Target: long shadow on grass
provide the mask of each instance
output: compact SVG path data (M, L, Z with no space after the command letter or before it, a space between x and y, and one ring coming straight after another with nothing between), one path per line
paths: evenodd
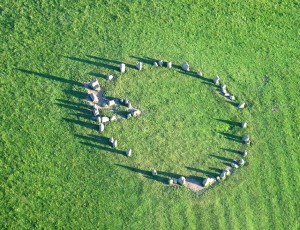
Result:
M33 75L50 80L59 81L59 82L71 84L71 85L82 86L82 83L72 80L63 78L61 77L59 77L44 73L41 73L33 71L17 68L16 70L20 71L24 73Z
M214 177L218 175L217 173L216 175L216 173L203 170L187 166L185 167L189 170L190 170L198 172L203 174L207 176L208 177Z
M63 118L64 121L78 125L86 128L94 130L98 130L98 125L92 124L92 123L79 120L72 119L68 118Z
M104 63L97 62L86 59L79 58L75 57L63 56L63 57L71 60L80 62L93 65L104 68L112 70L118 70L118 67Z
M116 64L119 65L122 63L123 63L127 66L125 67L128 68L136 69L136 66L128 63L123 62L118 60L114 60L101 57L90 55L86 55L87 57L92 58L98 60L102 62L101 64L102 64L106 65L103 62ZM119 70L119 67L116 67L116 70Z
M239 122L232 121L228 120L218 119L214 119L216 120L230 125L235 126L241 126L241 123Z
M238 150L231 149L225 148L219 148L225 151L231 152L237 154L241 155L242 152Z
M109 147L98 145L88 142L79 142L82 144L96 149L101 150L107 151L110 152L117 154L119 154L125 156L125 152L120 150L114 149Z
M240 143L243 143L242 138L243 137L227 133L221 132L218 133L222 135L226 138L226 139Z

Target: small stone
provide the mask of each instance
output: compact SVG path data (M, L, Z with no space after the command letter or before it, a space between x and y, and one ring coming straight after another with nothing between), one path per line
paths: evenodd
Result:
M101 88L100 87L99 83L97 79L94 79L96 80L92 80L89 84L89 87L93 89L93 90L100 91Z
M96 94L92 93L91 92L90 97L94 103L98 103L99 101L99 100Z
M223 171L227 177L228 176L230 175L230 170L226 169Z
M103 123L100 123L99 126L99 131L102 132L104 131L104 127L105 127Z
M131 114L135 117L140 116L141 115L141 111L137 109L133 110L132 109Z
M152 64L156 67L158 67L158 63L156 62L155 62Z
M142 65L143 63L142 62L138 62L136 66L136 67L139 71L142 70Z
M99 114L99 110L96 108L94 108L93 112L94 116L98 116Z
M235 96L231 95L230 94L229 98L232 102L233 101L235 100Z
M157 175L157 171L156 170L152 170L152 175L155 176Z
M129 102L127 99L124 99L124 103L126 106Z
M185 185L186 183L186 178L182 176L178 179L178 183L182 185Z
M245 103L243 102L241 102L238 106L239 109L241 109L245 108Z
M250 140L250 137L248 135L244 135L242 138L243 141L246 142Z
M131 116L132 118L132 114L130 113L127 114L127 118L128 120Z
M205 178L202 183L203 186L206 187L210 186L212 183L212 182L211 178Z
M127 105L128 108L131 108L132 106L131 102L130 104L129 102Z
M172 68L172 62L167 62L167 68Z
M169 185L173 185L174 183L173 179L169 179L168 182Z
M124 100L126 99L120 99L120 104L124 104Z
M226 178L226 173L223 171L220 175L220 179L223 180Z
M245 150L241 152L242 157L243 156L247 156L248 152L247 154L247 150Z
M96 119L98 123L101 123L101 117L97 116Z
M114 142L114 138L112 136L110 139L109 137L109 142L112 144Z
M175 184L179 183L177 182L179 181L175 178L173 178L174 185Z
M225 97L229 97L231 95L227 92L225 92L224 95Z
M109 117L105 117L105 116L101 118L101 123L104 123L109 122L110 118L109 120Z
M201 77L203 76L203 73L201 72L197 72L196 74Z
M190 70L189 65L187 62L183 62L181 65L181 68L185 71L189 71Z
M163 60L159 60L158 63L159 66L163 66Z
M241 124L242 128L246 128L247 126L247 122L242 122Z
M108 102L108 106L112 106L117 104L116 103L115 100L111 100L109 101Z
M112 146L113 148L117 148L118 142L117 144L117 140L114 140L112 144Z
M113 75L109 75L105 78L108 80L111 80L115 77Z
M218 85L220 81L220 79L217 75L213 80L216 85Z
M218 181L220 181L221 180L219 176L217 176L216 179Z
M239 166L237 164L233 163L232 162L231 167L235 169L239 168Z
M123 63L121 63L120 66L120 71L121 73L125 73L126 67L127 66Z
M126 152L126 155L129 157L131 157L132 153L132 149L128 149Z
M117 118L116 116L112 116L111 118L110 116L110 121L114 121L118 119Z

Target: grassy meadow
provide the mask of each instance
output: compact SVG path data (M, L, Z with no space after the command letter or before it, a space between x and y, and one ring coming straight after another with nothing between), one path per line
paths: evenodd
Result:
M0 229L30 229L35 228L62 229L300 229L299 132L300 106L299 3L295 1L155 1L117 1L113 0L87 1L4 0L0 4L0 99L1 103L0 120ZM103 133L99 133L97 123L93 121L91 108L85 100L87 94L82 83L96 78L105 89L107 97L128 99L143 112L143 116L109 123ZM231 160L242 157L236 152L247 149L246 165L224 181L198 194L187 189L165 186L169 178L183 175L201 180L209 176L217 176ZM245 101L247 106L242 111L219 95L211 81L217 74L236 97L236 102ZM153 67L153 60L172 61L175 68ZM186 73L177 68L183 60L189 62L192 71ZM244 134L249 134L252 141L249 147L239 141ZM110 136L118 140L118 149L113 149L107 144ZM122 61L128 65L126 73L120 74L117 67ZM145 63L141 72L133 68L138 61ZM123 151L132 147L133 153L131 159L125 156ZM244 121L248 121L248 128L242 129L238 124ZM116 78L111 81L104 80L110 73ZM158 176L151 176L151 169L158 170ZM203 77L196 76L197 71L203 71Z

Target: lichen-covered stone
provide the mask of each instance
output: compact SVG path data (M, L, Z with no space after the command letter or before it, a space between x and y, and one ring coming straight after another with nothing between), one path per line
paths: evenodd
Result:
M187 62L183 62L181 65L181 68L185 71L189 71L190 69L189 64Z

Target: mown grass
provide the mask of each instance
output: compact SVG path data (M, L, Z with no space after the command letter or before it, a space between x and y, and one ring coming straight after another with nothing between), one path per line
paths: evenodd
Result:
M70 2L24 1L5 1L0 4L1 39L0 86L2 108L0 113L1 123L0 131L1 137L0 223L2 228L29 228L174 229L299 229L299 159L297 155L299 148L299 44L296 40L299 36L299 5L296 1L243 3L238 1L201 1L195 2L183 1L125 1L74 1ZM96 123L90 120L91 113L84 99L86 93L81 83L96 77L106 89L106 95L119 98L126 97L145 113L142 117L114 123L107 126L104 134L98 134ZM223 149L240 150L246 148L240 143L226 139L225 134L240 136L248 132L253 139L246 165L227 180L199 195L183 188L177 189L163 185L169 176L191 175L200 179L215 174L225 167L226 159L238 158L238 154ZM141 72L131 68L123 75L115 69L121 61L133 65L139 60L145 61L160 58L178 65L183 61L189 61L192 71L201 71L205 74L203 80L175 69L157 68L146 64ZM216 90L208 81L218 74L239 100L247 102L247 108L241 112L217 94ZM112 150L104 139L111 136L119 139L119 150ZM250 125L246 130L235 126L229 131L230 124L225 121L238 122L246 120ZM107 83L102 77L113 72L118 79ZM121 151L133 148L133 158L126 158ZM158 169L160 177L151 177L149 171L154 168Z

